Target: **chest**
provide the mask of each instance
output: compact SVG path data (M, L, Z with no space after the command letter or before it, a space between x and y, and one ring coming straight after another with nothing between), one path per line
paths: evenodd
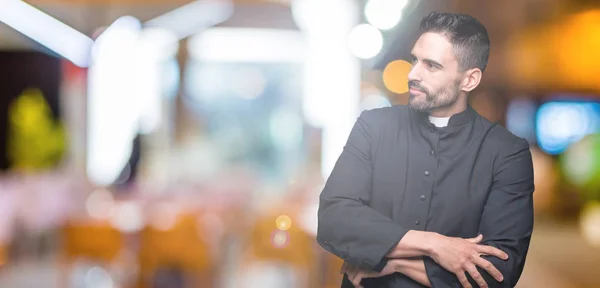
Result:
M424 228L424 223L431 223L432 218L451 219L473 218L476 223L476 216L480 215L492 185L495 149L486 139L486 130L476 128L446 131L421 129L416 131L409 129L400 130L396 133L387 133L380 138L373 156L372 194L371 205L396 220L407 221L404 225L413 225L417 228Z

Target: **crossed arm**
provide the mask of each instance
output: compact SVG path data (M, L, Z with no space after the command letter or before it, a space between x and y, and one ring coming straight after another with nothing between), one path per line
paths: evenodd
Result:
M503 153L496 170L490 193L484 209L480 225L480 232L484 237L482 242L446 237L435 233L409 230L399 225L366 204L370 202L371 188L371 164L370 153L372 122L368 113L363 113L354 126L347 142L320 196L319 219L317 241L328 251L340 257L360 271L381 274L388 266L393 266L401 273L426 286L435 287L469 287L473 285L496 287L514 287L522 272L533 226L532 194L533 190L533 170L528 143L521 139ZM449 244L460 246L464 250L458 251L450 249ZM509 259L495 251L486 248L496 248L506 253ZM475 279L467 279L467 273ZM410 257L423 257L416 260ZM500 275L495 274L494 270L499 271Z

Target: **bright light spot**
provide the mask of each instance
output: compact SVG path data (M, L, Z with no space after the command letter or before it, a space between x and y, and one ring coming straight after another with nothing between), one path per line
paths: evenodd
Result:
M171 58L176 56L179 48L179 42L176 36L172 31L160 28L145 28L141 33L139 37L140 53L144 53L143 58L152 59L158 62L168 60Z
M370 25L366 24L360 24L353 28L349 35L349 41L348 43L350 51L356 56L362 59L367 59L375 57L379 53L382 48L383 44L383 37L380 31L376 28Z
M600 248L600 202L592 202L587 204L586 205L582 212L580 220L580 226L582 234L585 240L591 245L597 248Z
M86 273L85 278L85 288L113 288L114 284L111 275L104 269L100 267L93 267Z
M127 233L131 233L136 232L141 230L144 224L141 208L138 204L131 202L122 202L116 206L115 212L111 218L111 224L116 228L123 232Z
M286 215L281 215L277 217L276 221L276 225L279 230L286 231L290 229L292 222L290 217Z
M551 102L542 105L539 109L537 115L537 135L539 146L546 152L550 154L557 154L561 153L571 144L578 141L587 135L597 132L600 126L600 104L596 103L582 102Z
M408 75L412 68L411 64L403 60L396 60L387 64L383 72L383 82L385 86L389 91L400 94L408 92Z
M289 233L286 231L277 230L272 233L272 238L271 238L273 246L276 248L284 248L288 245L290 240Z
M300 63L304 60L305 46L304 39L299 31L270 29L246 28L222 28L212 28L191 37L188 42L188 50L192 58L197 60L209 62L261 63L282 63L293 62Z
M85 203L86 209L89 215L93 218L105 220L110 218L114 210L114 199L112 195L109 191L105 190L96 190L89 195Z
M90 179L95 185L109 185L116 180L119 174L129 159L132 149L133 140L139 127L139 104L137 87L131 83L138 80L132 75L137 75L136 56L139 51L138 38L140 34L141 24L134 18L127 15L116 20L97 40L93 49L93 63L89 69L88 126L89 135L88 140L87 172ZM144 83L148 86L153 83Z
M390 29L394 27L400 22L402 15L402 11L404 7L408 4L408 0L369 0L365 7L365 15L369 23L375 27L382 30L386 30Z

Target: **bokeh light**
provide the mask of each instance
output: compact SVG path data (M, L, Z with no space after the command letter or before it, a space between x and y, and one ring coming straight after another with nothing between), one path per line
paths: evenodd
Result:
M383 30L387 30L392 28L396 26L400 21L402 17L402 13L403 9L407 4L409 0L371 0L366 3L365 9L365 16L370 24L379 29Z
M276 248L286 248L290 241L289 233L286 231L277 230L272 233L271 237L272 245Z
M91 193L88 197L85 204L88 214L93 218L101 220L105 220L110 218L114 210L114 200L112 194L108 190L100 189Z
M383 72L383 82L385 86L389 91L400 94L408 92L408 75L412 67L412 65L406 61L402 60L396 60L387 64Z
M591 245L597 248L600 248L600 202L595 201L593 202L587 203L582 211L580 221L580 226L582 234L585 240Z
M276 226L279 230L284 231L286 231L290 229L292 224L292 221L290 217L286 215L281 215L277 217L276 222Z
M566 179L586 193L585 198L598 198L597 192L600 187L600 135L597 134L586 136L586 137L570 146L561 157L562 169Z
M379 53L382 48L383 44L383 37L380 31L376 28L368 24L360 24L353 28L349 35L348 43L350 51L357 57L363 59L369 59L375 57Z
M544 104L539 108L536 120L537 140L541 149L550 154L560 154L573 143L578 141L587 135L598 132L600 125L600 103L588 102L568 102L549 102Z

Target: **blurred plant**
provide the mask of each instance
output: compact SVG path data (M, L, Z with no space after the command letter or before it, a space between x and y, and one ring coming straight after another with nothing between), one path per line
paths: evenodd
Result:
M33 171L45 169L57 165L64 155L66 143L66 138L64 129L62 124L54 120L49 106L40 89L26 89L23 93L12 102L9 108L9 122L8 155L12 169L23 171Z

